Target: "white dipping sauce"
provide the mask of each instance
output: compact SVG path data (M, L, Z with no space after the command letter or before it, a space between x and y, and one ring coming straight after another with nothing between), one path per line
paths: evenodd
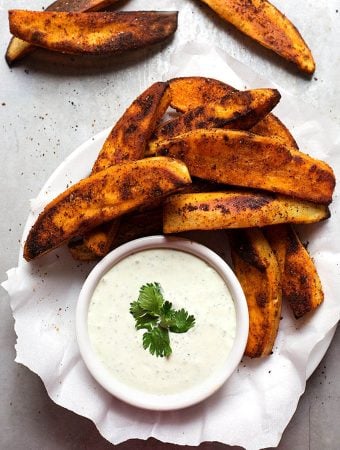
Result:
M175 394L194 386L205 380L223 366L233 344L236 328L236 316L234 304L227 286L219 274L206 263L197 257L181 251L166 249L151 249L132 254L118 263L104 275L95 290L90 303L88 315L88 327L91 344L102 362L116 379L141 391L156 394ZM188 313L195 316L195 325L188 332L180 334L169 332L172 352L171 357L156 357L142 347L142 337L145 330L135 330L135 320L129 311L131 301L138 300L139 290L143 284L159 282L163 291L164 299L170 301L175 309L185 308Z

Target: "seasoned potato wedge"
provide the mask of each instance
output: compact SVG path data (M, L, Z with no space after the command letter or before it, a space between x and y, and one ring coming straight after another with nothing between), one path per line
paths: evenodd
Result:
M277 261L273 252L268 243L259 229L255 228L253 229L235 230L229 233L232 259L235 273L243 289L247 301L249 314L249 332L248 339L245 351L245 355L254 358L270 355L277 335L279 326L281 309L281 295L280 274Z
M97 11L117 2L118 0L57 0L47 7L44 11L86 12L84 11ZM34 45L13 36L8 46L5 57L8 64L10 67L15 62L36 49Z
M241 191L234 192L218 192L183 194L172 195L166 199L164 206L163 229L164 233L174 233L193 230L212 230L232 228L260 227L268 225L284 223L313 223L329 218L329 211L327 206L310 203L280 195L274 194Z
M171 106L178 111L185 112L205 104L216 102L228 97L232 93L238 91L227 84L215 79L202 77L181 77L169 80L171 96ZM269 113L250 130L256 134L267 136L273 136L283 139L286 143L290 142L290 147L298 147L292 135L283 123L274 115Z
M161 157L136 161L113 166L80 181L61 194L48 204L39 216L29 233L24 248L24 256L26 260L30 260L59 246L73 237L84 234L90 229L100 224L132 211L142 205L155 200L155 198L164 196L191 182L190 176L185 165L179 161Z
M321 282L312 259L292 227L287 225L278 225L270 227L265 227L264 233L277 258L281 274L282 284L282 294L284 299L287 299L295 317L298 318L315 309L323 302L324 297Z
M272 50L287 60L295 64L299 70L308 74L312 74L315 70L315 63L311 52L304 40L299 32L286 16L281 13L276 7L266 0L201 0L218 14L223 19L227 21L244 33L265 47Z
M260 121L252 127L250 131L255 134L263 136L274 137L280 139L284 145L298 150L298 146L294 138L288 129L277 117L272 114L269 114Z
M239 186L263 189L288 195L312 202L327 204L331 202L335 183L335 179L332 169L326 164L294 149L285 147L278 139L256 135L243 131L225 130L221 129L203 130L194 130L150 146L150 154L165 155L183 160L188 167L191 175L212 181Z
M92 169L92 174L118 163L137 160L143 158L147 143L153 131L163 115L169 104L170 100L168 84L164 82L156 82L148 88L130 105L111 131L102 148ZM110 250L119 227L119 219L115 219L111 224L106 223L89 231L83 238L70 243L69 247L73 257L80 260L94 260L105 256Z
M195 108L174 119L168 121L155 130L153 137L153 141L168 139L182 133L197 129L209 129L213 128L234 129L246 130L252 127L273 109L280 99L280 93L275 89L254 89L254 90L235 92L215 103L210 103Z
M152 134L169 105L170 101L170 97L167 82L156 82L135 99L115 125L107 138L93 166L92 173L97 172L118 163L135 160L143 158L149 140Z
M19 10L9 10L9 17L10 30L13 35L34 45L58 52L73 54L94 54L101 55L118 53L128 50L141 48L161 41L172 35L177 27L177 12L162 12L148 11L126 12L47 12Z

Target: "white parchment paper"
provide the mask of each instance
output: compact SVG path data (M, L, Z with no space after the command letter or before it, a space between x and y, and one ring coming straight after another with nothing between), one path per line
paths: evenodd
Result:
M326 222L298 228L303 240L309 242L308 248L315 261L324 287L325 302L313 315L297 322L284 306L279 331L273 354L261 360L244 359L238 369L223 387L205 402L185 410L162 413L139 410L121 402L105 392L91 377L80 357L75 334L75 308L80 287L93 265L74 262L65 249L60 249L32 263L23 262L21 249L18 267L8 270L8 280L2 284L9 293L15 322L17 362L24 364L41 377L51 398L58 404L92 420L102 435L113 444L133 438L147 439L152 436L162 441L180 444L196 445L204 441L218 441L252 450L277 445L285 428L292 416L305 386L309 358L315 348L340 319L340 303L337 296L340 291L340 242L338 234L340 204L337 189L331 206L332 218ZM276 86L272 81L263 79L253 71L217 48L202 44L189 43L178 49L171 61L171 69L163 76L164 80L176 76L197 75L215 77L240 89ZM300 149L331 164L337 174L340 170L339 138L334 125L326 117L278 87L283 97L275 112L291 130L299 145ZM69 184L86 176L109 130L105 131L72 153L45 184L37 199L32 201L32 212L26 225L23 239L44 204ZM222 233L195 234L193 238L209 246L223 256L227 255ZM124 111L116 111L119 116Z

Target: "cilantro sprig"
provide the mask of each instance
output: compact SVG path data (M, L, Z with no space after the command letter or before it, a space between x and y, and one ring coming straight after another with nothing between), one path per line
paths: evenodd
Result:
M161 287L158 282L144 284L140 289L138 300L134 301L130 304L130 312L136 321L135 326L137 330L143 329L147 330L143 335L143 348L148 349L152 355L163 357L167 357L171 355L172 351L170 344L170 339L169 332L180 333L185 333L195 325L195 317L191 315L183 308L178 310L173 309L172 303L164 299Z

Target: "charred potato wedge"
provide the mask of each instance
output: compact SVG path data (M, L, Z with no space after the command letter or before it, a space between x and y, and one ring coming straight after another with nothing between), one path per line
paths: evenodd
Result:
M161 41L169 37L177 30L177 12L162 12L148 11L126 12L47 12L19 10L9 10L9 17L10 31L15 36L34 45L58 52L73 54L90 54L99 55L116 54L128 50L141 48Z
M329 211L327 206L314 204L275 194L248 192L243 191L239 192L233 192L218 192L183 194L172 195L165 201L164 206L163 229L164 233L175 233L194 230L212 230L232 228L260 227L270 225L284 223L313 223L329 218Z
M130 105L111 131L102 148L92 169L92 174L116 164L124 162L137 160L143 158L148 140L169 105L170 99L169 95L168 84L164 82L156 82L148 88ZM110 224L104 224L92 230L83 237L75 242L71 242L69 246L73 257L80 260L94 260L105 256L110 250L119 227L118 218Z
M287 300L292 310L296 319L303 317L307 313L314 310L323 302L324 296L320 279L317 272L313 261L308 252L301 242L292 226L284 225L278 225L271 227L266 227L264 233L277 258L281 274L282 284L282 292L283 298Z
M153 141L168 139L177 135L183 133L196 129L209 129L213 128L234 129L246 130L252 127L273 109L280 100L280 95L278 91L274 89L257 89L247 91L235 92L215 103L210 103L195 108L174 119L170 120L156 129L153 137Z
M118 217L154 200L155 198L164 196L191 182L190 176L185 165L179 161L162 157L137 161L113 166L80 181L61 194L48 204L38 218L29 233L24 248L24 258L28 261L61 245L76 236L84 234L92 228L100 224Z
M88 11L97 11L115 3L120 0L57 0L46 8L45 11L85 12ZM10 67L15 62L36 49L34 45L13 36L8 46L5 57L8 64Z
M309 48L299 32L286 16L281 13L276 7L266 0L201 0L217 13L220 17L233 25L242 32L265 47L273 51L287 60L295 64L299 70L308 74L312 74L315 70L315 63L311 52Z
M204 104L217 102L229 96L237 90L227 84L215 79L202 77L181 77L169 80L170 91L171 95L171 106L178 111L185 113L192 109L199 107ZM254 133L265 136L274 136L280 138L291 147L297 148L297 145L292 135L283 123L273 114L269 113L250 130Z
M256 135L243 131L226 130L220 129L200 130L191 131L151 146L149 154L164 155L183 160L188 167L191 175L201 178L220 183L267 190L291 196L312 202L326 204L330 203L335 185L335 179L332 169L326 164L294 149L284 146L280 140L273 138Z
M280 274L277 261L273 252L268 243L259 229L254 229L236 230L229 233L232 260L235 273L241 285L245 295L248 306L249 316L249 332L248 339L245 351L245 355L254 358L262 357L270 355L277 335L279 326L281 309L281 295Z

